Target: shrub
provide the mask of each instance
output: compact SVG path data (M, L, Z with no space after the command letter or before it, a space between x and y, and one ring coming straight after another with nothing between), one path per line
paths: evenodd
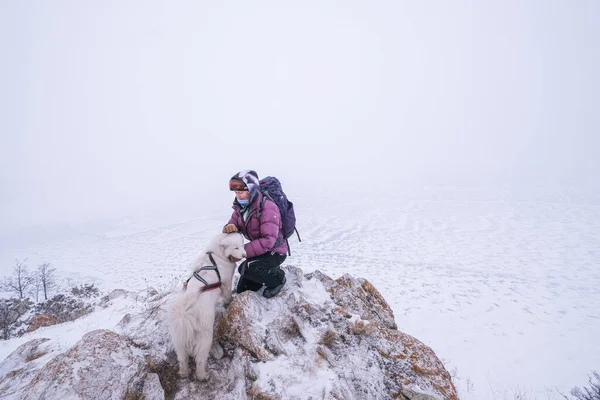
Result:
M37 305L35 309L35 314L47 314L52 316L56 319L57 323L61 323L74 320L93 311L93 306L73 297L62 294L59 294L44 302Z
M87 299L94 298L99 296L99 289L93 284L84 284L86 285L75 286L71 288L71 294L79 298L83 298Z
M600 375L595 371L593 371L591 376L589 376L589 387L585 387L582 389L576 387L571 391L571 395L575 396L576 400L600 400Z

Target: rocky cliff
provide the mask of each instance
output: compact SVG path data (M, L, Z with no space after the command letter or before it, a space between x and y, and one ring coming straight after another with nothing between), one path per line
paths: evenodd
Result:
M222 359L209 358L210 379L204 383L177 377L177 362L171 346L166 324L168 306L175 293L159 293L144 301L143 311L128 314L115 330L96 330L85 334L76 345L61 353L53 343L53 338L35 339L22 345L0 364L0 397L4 399L188 399L192 398L239 399L432 399L458 399L449 373L430 348L397 328L393 313L383 297L367 280L346 275L334 280L319 271L307 274L295 267L285 267L288 284L276 298L266 299L258 293L246 292L236 296L227 308L222 310L216 324L216 336L225 351Z

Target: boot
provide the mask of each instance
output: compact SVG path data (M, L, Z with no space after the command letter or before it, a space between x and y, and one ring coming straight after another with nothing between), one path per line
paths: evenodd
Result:
M265 288L263 292L263 296L266 298L271 298L277 295L281 290L287 281L284 275L282 283L274 287L270 288Z

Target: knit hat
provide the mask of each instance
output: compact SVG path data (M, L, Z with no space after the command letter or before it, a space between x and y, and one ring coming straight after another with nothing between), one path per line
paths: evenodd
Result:
M239 172L232 177L229 182L229 187L231 191L250 191L250 200L254 199L254 198L259 189L259 181L258 176L256 172L252 170L244 170Z

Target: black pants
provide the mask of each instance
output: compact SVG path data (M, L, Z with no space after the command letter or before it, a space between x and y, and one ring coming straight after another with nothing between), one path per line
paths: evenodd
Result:
M270 252L259 256L248 259L241 263L238 269L241 275L235 292L240 293L247 290L257 291L264 285L269 288L277 286L283 282L285 275L284 271L279 267L288 256Z

